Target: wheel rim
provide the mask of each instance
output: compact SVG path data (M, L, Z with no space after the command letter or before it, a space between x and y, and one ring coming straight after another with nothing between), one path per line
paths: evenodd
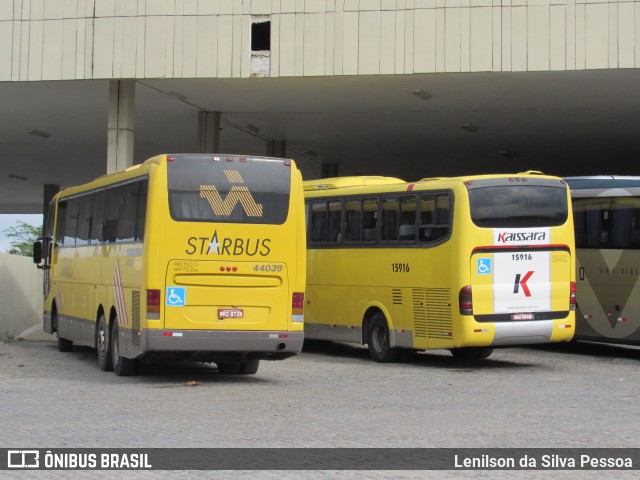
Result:
M98 333L98 351L100 359L103 360L105 356L106 350L106 338L104 326L104 322L101 321Z
M112 358L114 366L115 366L117 362L119 357L118 340L118 333L117 324L114 323L111 342L112 340L112 344L111 346L113 354Z

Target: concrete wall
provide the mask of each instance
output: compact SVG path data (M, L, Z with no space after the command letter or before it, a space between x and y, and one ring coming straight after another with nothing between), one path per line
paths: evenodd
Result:
M41 325L43 304L42 270L37 269L31 258L27 257L0 253L0 341L9 337L15 337L34 325Z
M314 76L448 72L573 70L611 68L640 68L640 1L571 0L0 0L0 81L112 78L223 78L252 76L250 43L252 15L271 15L271 76Z

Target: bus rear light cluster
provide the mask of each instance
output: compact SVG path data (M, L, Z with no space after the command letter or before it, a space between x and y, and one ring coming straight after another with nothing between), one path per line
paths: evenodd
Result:
M233 266L234 267L228 266L221 266L220 269L221 272L235 272L238 270L237 267Z
M292 295L292 318L293 322L303 322L304 320L303 310L304 310L304 292L294 292Z
M574 282L570 282L570 310L576 310L576 283Z
M471 286L467 285L460 290L459 295L459 307L461 315L472 315L473 313L472 290Z
M147 319L160 319L160 303L161 297L160 290L152 289L147 291Z

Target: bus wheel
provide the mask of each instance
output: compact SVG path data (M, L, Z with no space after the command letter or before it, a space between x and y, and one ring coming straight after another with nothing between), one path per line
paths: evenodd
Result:
M260 360L258 359L251 359L240 364L240 368L239 373L242 374L254 374L258 371Z
M399 349L390 347L390 338L388 326L384 314L378 311L372 318L367 329L367 340L368 348L371 358L377 362L386 363L398 361L401 353Z
M109 348L109 340L107 334L107 329L104 315L101 315L98 322L98 327L96 331L96 348L98 357L99 367L101 371L113 371L113 366L110 349Z
M61 337L59 331L59 327L57 319L57 314L55 310L52 310L52 323L55 327L57 332L57 348L59 352L72 352L73 343L71 340Z
M461 348L456 348L449 350L455 359L462 360L471 360L486 359L493 353L494 349L486 347L465 347Z
M220 374L229 375L239 374L241 369L241 362L217 362L217 367Z
M112 332L110 340L113 368L116 375L121 376L129 376L135 373L136 362L134 360L123 357L119 354L119 344L118 321L116 316L113 321Z

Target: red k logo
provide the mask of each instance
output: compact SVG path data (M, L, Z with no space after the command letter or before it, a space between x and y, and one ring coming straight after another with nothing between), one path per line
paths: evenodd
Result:
M521 279L521 274L516 274L514 284L514 289L513 293L518 295L521 286L523 292L526 297L531 297L531 294L527 284L527 282L531 277L534 273L534 271L528 271Z

